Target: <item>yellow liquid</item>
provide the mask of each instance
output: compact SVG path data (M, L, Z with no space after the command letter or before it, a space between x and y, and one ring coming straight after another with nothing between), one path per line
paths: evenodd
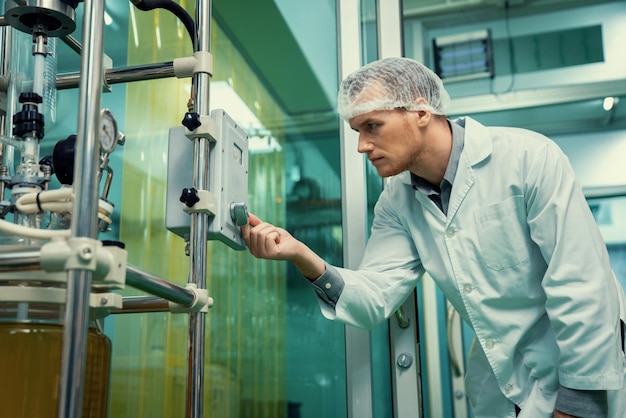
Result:
M0 418L57 418L59 376L60 374L63 331L62 325L34 323L0 323ZM106 418L111 352L111 343L107 336L91 328L89 332L83 399L83 418Z

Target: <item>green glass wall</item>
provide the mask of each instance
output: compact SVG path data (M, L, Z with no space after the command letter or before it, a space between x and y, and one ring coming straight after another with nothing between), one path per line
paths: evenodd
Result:
M247 251L237 252L218 242L208 242L207 289L215 302L207 316L204 417L285 417L346 417L345 349L343 325L325 320L305 279L285 263L255 259ZM269 72L301 68L300 56L308 52L285 56L285 62L261 62L240 42L247 37L236 31L226 4L214 4L216 18L212 23L213 82L227 82L279 144L270 152L251 152L249 163L249 210L265 220L287 228L333 263L341 265L341 209L338 128L332 102L323 91L298 95L302 103L296 114L293 97L285 98ZM124 114L126 140L120 169L113 187L119 189L119 239L126 244L131 264L182 285L187 282L190 267L183 239L167 231L164 223L167 170L167 140L169 127L179 126L190 95L190 80L167 79L129 83L125 87L125 102L116 109ZM117 315L107 319L107 327L114 343L109 416L119 418L183 416L185 408L187 337L187 315L163 313ZM128 10L127 63L116 63L116 67L168 61L192 54L191 42L181 24L166 11L141 12ZM264 16L258 15L258 28L247 27L250 32L278 39L285 36L280 25L263 25ZM181 0L180 4L193 14L194 2ZM321 89L324 83L306 83L306 89ZM334 41L325 53L336 58ZM322 104L311 113L309 99ZM313 187L313 193L302 194L303 184ZM127 288L123 295L141 295L139 291ZM273 14L266 21L282 19ZM334 19L323 24L334 26Z

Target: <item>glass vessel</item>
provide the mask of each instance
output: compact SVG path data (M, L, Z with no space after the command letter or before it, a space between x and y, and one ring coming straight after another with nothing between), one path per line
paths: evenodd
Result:
M58 391L63 339L63 305L34 302L5 302L0 305L0 376L3 376L0 392L0 405L2 405L3 415L15 418L53 418L57 417ZM82 418L106 418L107 414L111 350L111 341L101 330L96 321L92 321L89 328Z

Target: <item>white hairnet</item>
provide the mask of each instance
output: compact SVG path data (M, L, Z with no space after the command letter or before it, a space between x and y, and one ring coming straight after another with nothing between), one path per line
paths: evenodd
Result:
M340 86L338 96L338 112L341 118L346 121L361 114L376 110L391 110L397 108L404 108L408 110L427 110L435 114L444 115L450 100L441 80L435 73L422 64L414 60L406 58L386 58L367 64L349 75L343 80Z

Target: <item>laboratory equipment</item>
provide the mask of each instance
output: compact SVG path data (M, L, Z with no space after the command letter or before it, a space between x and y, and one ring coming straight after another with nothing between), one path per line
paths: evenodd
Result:
M202 206L211 216L208 231L208 239L220 240L233 249L242 250L247 247L241 237L240 228L247 223L248 135L223 109L217 109L211 112L211 119L206 119L206 123L215 128L211 135L212 140L209 155L209 164L211 168L208 191L200 192L190 187L192 181L191 174L186 168L192 166L193 144L185 135L189 128L181 127L170 128L168 150L168 166L166 216L166 228L183 238L189 234L190 222L189 212Z
M106 418L112 341L102 332L102 320L111 313L164 311L189 314L189 346L187 399L187 416L198 416L203 411L204 317L213 303L206 288L206 238L220 240L235 249L245 248L238 228L247 222L247 135L224 111L208 111L208 89L213 57L209 54L211 1L197 0L195 23L182 8L160 1L132 0L140 11L161 7L173 12L182 20L194 44L194 57L178 58L169 63L114 69L102 50L104 2L88 0L6 0L0 60L0 108L6 116L0 138L0 373L15 378L0 394L3 411L13 417ZM114 175L108 157L126 142L112 111L100 107L101 92L110 90L112 84L173 76L192 79L192 97L181 127L173 128L174 136L191 147L184 167L178 167L186 204L179 203L177 210L189 241L190 261L190 282L182 287L128 264L124 243L97 239L98 233L108 231L115 205L108 198ZM57 142L51 156L40 157L40 144L55 118L56 88L79 88L78 131ZM56 75L55 37L60 38L81 56L81 71L75 74ZM83 46L74 37L76 8L83 4ZM153 296L123 297L115 292L128 284ZM54 175L62 185L57 189L50 189Z

